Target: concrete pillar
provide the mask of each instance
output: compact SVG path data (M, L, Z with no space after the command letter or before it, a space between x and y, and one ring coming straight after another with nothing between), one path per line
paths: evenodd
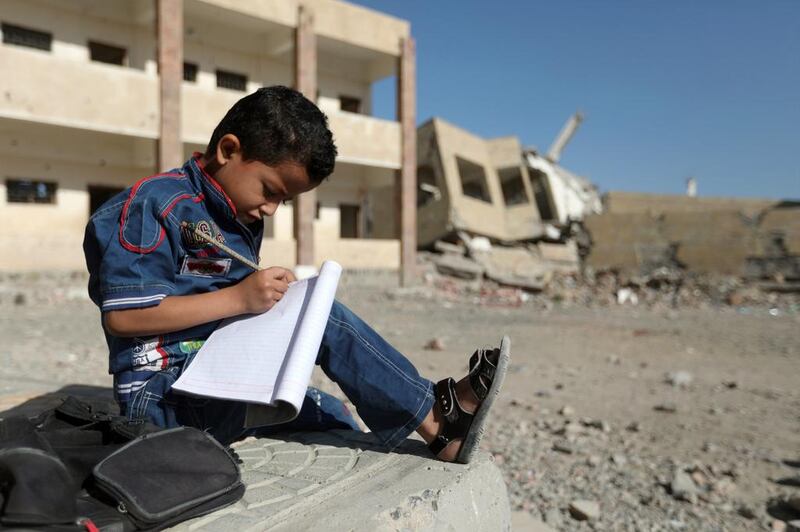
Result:
M183 0L157 0L157 16L158 66L160 94L159 138L157 145L157 171L164 171L181 165L183 161L183 148L181 138L181 86L183 79Z
M317 83L317 64L316 41L313 26L313 14L307 6L300 5L298 13L298 23L295 35L295 89L299 91L312 101L316 101ZM313 225L316 209L316 191L312 190L301 195L294 199L293 204L296 244L296 261L298 266L311 266L315 265L314 248L314 236Z
M417 237L416 216L416 105L415 42L412 36L402 40L397 79L397 114L401 127L401 168L396 175L395 193L401 253L400 282L402 286L410 286L415 282Z

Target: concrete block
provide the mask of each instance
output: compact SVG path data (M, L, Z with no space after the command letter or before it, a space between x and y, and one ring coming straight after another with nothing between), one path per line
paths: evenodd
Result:
M297 433L270 438L251 438L233 445L243 461L243 479L248 488L242 500L228 508L178 525L170 530L262 530L285 531L308 530L392 531L397 530L433 531L440 530L511 530L511 517L506 488L501 474L487 453L482 453L469 465L449 464L433 460L422 442L409 440L393 453L388 453L378 447L371 435L350 431L331 431L323 433Z
M439 256L435 260L435 264L437 269L440 273L470 280L481 278L484 272L484 267L480 264L467 258L453 254L447 254Z
M286 531L309 530L387 531L489 530L506 531L511 528L511 515L506 487L501 473L487 453L479 453L470 465L450 464L434 460L422 441L408 440L391 454L378 446L372 434L351 431L331 431L322 433L305 432L277 435L273 438L250 438L232 445L241 459L242 478L246 486L245 496L235 504L208 515L182 523L170 529L176 531L203 530ZM21 415L32 416L59 404L67 394L88 400L113 402L110 389L96 386L72 385L51 391L13 384L5 379L0 390L1 416Z

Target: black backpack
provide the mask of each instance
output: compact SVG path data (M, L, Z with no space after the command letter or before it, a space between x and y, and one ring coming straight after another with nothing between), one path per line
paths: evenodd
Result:
M107 531L160 530L188 519L209 513L240 500L244 491L236 455L203 431L188 427L163 429L147 422L130 421L125 417L108 413L102 405L68 396L61 405L33 417L17 416L0 420L0 530Z

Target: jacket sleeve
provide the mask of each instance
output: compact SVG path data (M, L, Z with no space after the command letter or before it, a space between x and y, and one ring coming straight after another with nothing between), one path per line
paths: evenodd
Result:
M175 284L176 259L168 235L167 223L159 214L158 205L154 198L144 196L121 203L115 208L108 209L93 216L87 227L84 242L84 250L90 275L89 290L91 298L104 311L118 310L156 306L160 301L174 292Z

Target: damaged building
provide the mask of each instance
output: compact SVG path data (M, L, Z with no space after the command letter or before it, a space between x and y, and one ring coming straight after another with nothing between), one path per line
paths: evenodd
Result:
M571 172L558 164L563 150L576 131L583 119L582 113L575 113L566 123L548 151L546 155L539 154L537 150L530 148L524 150L524 158L537 207L544 222L563 228L567 227L573 222L580 221L590 214L600 213L603 209L597 187L587 179Z
M580 123L580 114L570 119L546 156L533 149L523 149L518 138L513 136L484 139L436 117L420 126L417 131L418 153L417 179L418 183L418 241L420 246L425 247L463 231L473 235L480 235L502 243L560 239L559 232L573 221L581 220L587 213L599 212L601 205L596 188L585 179L575 175L558 165L560 154Z
M482 275L504 284L532 289L541 288L553 271L576 271L579 265L578 249L572 233L572 224L581 220L588 213L599 212L601 205L596 188L587 180L571 173L558 164L560 154L574 133L582 118L578 113L567 122L546 156L524 148L515 136L485 139L436 117L419 127L417 133L418 164L417 168L418 242L421 247L448 251L437 262L441 271L468 277ZM459 248L448 247L445 243L461 241L468 259L459 256Z
M633 273L645 273L659 267L669 267L700 273L731 275L756 279L800 280L800 202L760 199L699 197L618 192L610 192L603 197L604 211L602 215L587 217L585 225L591 239L591 251L587 258L587 264L597 269L612 269Z

